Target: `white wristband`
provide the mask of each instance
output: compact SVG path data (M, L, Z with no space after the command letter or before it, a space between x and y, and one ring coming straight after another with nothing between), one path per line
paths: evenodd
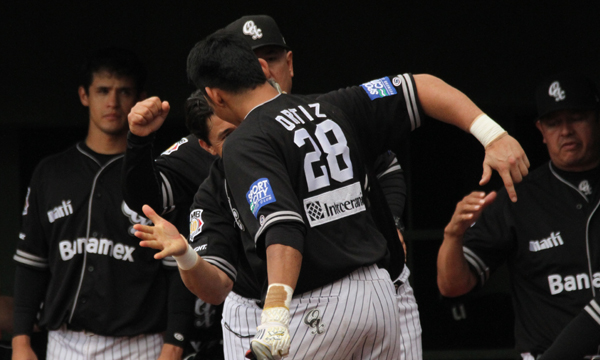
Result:
M186 251L183 255L175 256L176 255L173 256L177 263L179 268L183 270L188 270L194 267L199 257L189 243Z
M480 114L472 123L470 129L471 134L475 136L485 148L487 145L500 136L506 133L504 129L488 116L485 114Z

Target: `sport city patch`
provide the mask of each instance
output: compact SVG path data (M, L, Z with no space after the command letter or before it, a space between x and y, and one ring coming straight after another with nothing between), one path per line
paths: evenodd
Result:
M247 193L247 200L250 206L251 211L256 218L258 212L262 206L272 203L276 201L273 191L267 178L261 178L254 182Z
M361 87L366 91L369 96L370 100L376 100L375 99L397 94L397 92L395 88L390 81L389 77L384 77L384 78L373 80L369 82L362 84Z
M190 242L197 234L201 233L203 224L202 218L202 214L203 210L199 209L195 209L197 210L193 210L190 214Z

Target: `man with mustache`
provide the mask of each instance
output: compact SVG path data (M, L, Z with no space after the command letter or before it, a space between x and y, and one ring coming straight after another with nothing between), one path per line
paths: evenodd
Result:
M485 283L493 271L506 261L509 268L516 321L515 327L516 347L524 359L535 359L546 351L560 332L598 292L600 277L600 248L597 240L600 233L598 217L600 176L599 107L598 89L591 80L579 74L563 73L552 76L540 84L536 92L538 115L535 124L541 133L551 160L534 171L517 187L519 202L512 203L503 189L496 193L473 192L458 203L456 210L444 233L444 240L438 255L438 285L443 296L453 297L462 295Z

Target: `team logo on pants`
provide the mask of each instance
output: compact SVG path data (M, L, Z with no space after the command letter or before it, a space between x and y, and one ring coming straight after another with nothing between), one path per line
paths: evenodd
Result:
M319 310L317 309L313 309L306 314L304 318L304 323L313 329L311 332L313 335L322 334L324 333L325 325L321 323L322 321Z

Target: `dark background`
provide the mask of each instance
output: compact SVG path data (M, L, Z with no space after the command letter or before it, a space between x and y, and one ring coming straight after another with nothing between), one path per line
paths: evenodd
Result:
M351 6L350 2L222 1L148 1L144 2L108 1L82 2L71 6L39 1L4 2L0 7L1 49L0 141L3 152L0 162L1 225L0 254L0 291L11 295L14 267L11 259L19 230L20 214L31 171L42 157L62 149L86 135L87 113L78 101L76 70L86 54L101 46L116 45L134 49L147 65L149 71L148 92L171 102L173 112L159 136L159 146L165 147L186 133L182 118L183 101L193 89L186 79L185 63L188 52L194 44L211 32L246 14L268 14L274 17L294 53L294 93L314 93L365 82L382 76L406 72L434 74L464 92L522 143L534 167L547 160L545 149L533 124L535 113L533 94L536 84L547 75L564 70L578 70L598 81L600 53L600 3L595 1L487 1L483 0L443 1L377 1ZM429 359L446 357L441 349L471 349L466 358L477 349L502 349L511 347L510 304L507 299L506 276L502 275L483 292L453 301L440 298L435 282L435 259L444 227L459 199L478 186L483 156L481 145L471 136L444 124L429 123L414 133L399 157L407 173L409 196L405 216L408 230L409 260L413 273L412 281L420 307L424 331L424 345ZM467 310L467 319L452 319L452 308L459 309L461 303ZM503 351L479 353L478 358L501 358ZM497 188L500 184L496 176L486 190Z

